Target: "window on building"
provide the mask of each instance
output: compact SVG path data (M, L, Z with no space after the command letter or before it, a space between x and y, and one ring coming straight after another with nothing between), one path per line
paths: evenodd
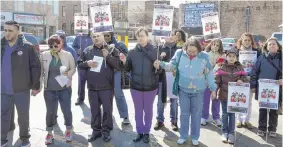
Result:
M59 14L59 9L58 8L59 2L58 1L54 1L53 6L53 14L55 15L59 15L58 12Z
M66 23L63 23L62 26L62 30L65 31L66 31Z
M73 5L73 13L77 13L78 11L78 6L77 5Z
M62 6L62 16L65 17L66 16L65 11L65 6Z

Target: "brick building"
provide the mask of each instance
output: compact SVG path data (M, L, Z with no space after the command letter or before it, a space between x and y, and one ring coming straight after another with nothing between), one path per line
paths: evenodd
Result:
M230 37L239 38L242 33L246 32L247 27L250 33L262 35L266 37L270 37L273 32L280 31L278 27L282 22L282 1L248 1L250 2L242 1L206 1L205 2L215 3L216 9L220 14L220 19L221 37ZM180 19L179 23L179 27L184 27L187 31L187 29L184 25L184 6L185 4L181 4L179 12L180 13L179 18ZM246 11L248 5L250 5L250 20L247 26ZM202 34L202 30L200 27L195 33Z
M81 13L81 1L59 1L59 19L58 28L65 31L67 35L73 35L74 33L74 13Z
M6 21L13 20L17 21L20 25L20 30L24 32L31 33L39 40L45 39L46 38L55 33L58 23L58 1L56 0L40 1L29 0L23 1L12 0L8 1L1 1L1 30L3 30L3 25Z

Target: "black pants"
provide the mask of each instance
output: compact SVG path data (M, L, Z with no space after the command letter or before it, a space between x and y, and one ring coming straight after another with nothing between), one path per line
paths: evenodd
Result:
M91 112L92 118L91 122L91 126L93 130L92 135L95 136L99 135L101 133L104 135L109 135L111 127L112 129L113 127L112 112L114 91L112 90L103 90L95 91L89 90L88 93L89 97L89 101ZM103 108L103 113L102 122L101 120L101 104Z
M276 132L278 121L278 117L277 110L269 110L269 118L268 127L268 131L271 131ZM267 131L267 109L260 108L259 111L259 122L258 122L259 124L258 129L265 132Z

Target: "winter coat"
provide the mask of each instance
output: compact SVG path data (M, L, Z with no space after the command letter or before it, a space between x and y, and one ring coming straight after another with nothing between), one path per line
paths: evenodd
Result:
M214 74L216 74L216 78L215 76L217 87L217 91L218 99L225 101L227 101L228 95L228 83L231 82L236 82L239 80L243 81L244 82L248 82L247 75L242 66L238 61L233 65L229 65L226 60L225 63L220 69L219 67L218 71Z

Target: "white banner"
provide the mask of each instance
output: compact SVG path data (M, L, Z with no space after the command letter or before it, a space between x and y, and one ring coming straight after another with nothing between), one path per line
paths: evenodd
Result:
M173 6L165 5L154 5L153 23L152 26L152 35L155 36L170 36L170 34L172 30L173 20L174 8Z
M259 106L260 108L273 109L277 110L278 109L279 93L279 85L275 82L278 80L264 79L259 79L258 82L259 82L258 95Z
M240 51L239 54L239 61L242 65L244 69L244 71L248 73L251 72L252 69L256 62L257 58L257 52L255 51Z
M229 82L228 84L228 88L227 111L231 113L239 112L243 113L247 113L248 108L249 104L250 88L250 84L248 83L244 83L240 85L236 85L236 82Z
M220 33L220 25L219 21L218 12L210 12L212 13L208 13L201 15L202 26L203 30L203 35L209 35L216 34Z
M100 3L95 3L91 4L90 11L91 18L93 26L93 32L106 32L113 31L112 19L110 6L110 2L98 2Z
M82 30L80 31L84 30L88 30L88 16L87 14L79 13L75 13L74 16L74 29L77 30Z

